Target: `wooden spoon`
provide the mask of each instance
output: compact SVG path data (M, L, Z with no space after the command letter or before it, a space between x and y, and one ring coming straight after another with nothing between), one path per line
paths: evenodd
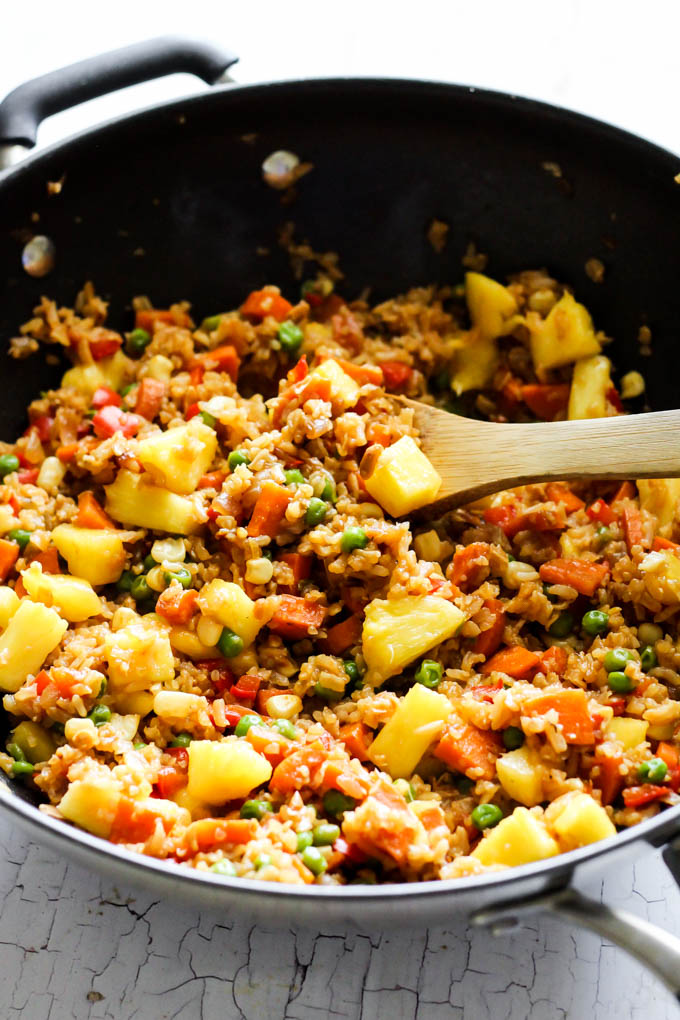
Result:
M416 401L402 399L412 409L424 451L443 480L435 503L427 508L427 515L470 502L497 491L534 482L567 479L614 479L658 478L680 476L680 410L551 423L498 424L461 417Z

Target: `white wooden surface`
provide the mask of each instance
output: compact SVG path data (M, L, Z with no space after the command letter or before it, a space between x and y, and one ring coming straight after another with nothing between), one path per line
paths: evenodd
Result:
M327 1017L402 1020L559 1020L664 1020L679 1015L675 1003L651 976L619 950L596 937L544 918L516 934L495 939L460 925L410 934L324 936L322 919L317 932L272 931L239 918L200 912L117 886L29 842L0 817L0 1020L266 1020L323 1020ZM242 81L329 74L376 74L461 81L541 98L610 120L680 153L680 123L675 110L680 70L677 60L678 6L671 0L647 0L643 7L628 0L565 0L557 5L535 0L436 3L431 1L324 5L306 0L292 4L117 0L113 5L94 5L81 0L35 0L30 4L3 4L0 37L0 96L28 77L107 48L166 32L206 35L231 47L243 57L233 76ZM601 891L609 903L624 906L680 935L680 895L657 853L605 877ZM42 144L130 108L202 88L184 75L139 87L53 118L41 131Z

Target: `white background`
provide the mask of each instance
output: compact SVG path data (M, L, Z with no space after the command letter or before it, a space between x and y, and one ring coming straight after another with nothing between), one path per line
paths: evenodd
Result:
M5 1020L70 1020L74 1018L206 1018L325 1020L325 1016L431 1020L502 1018L655 1020L679 1015L669 995L634 962L604 941L548 920L532 922L525 932L495 940L454 924L451 930L339 938L316 933L271 932L244 919L210 915L138 895L128 904L129 892L32 846L0 816L0 1019ZM678 4L669 0L635 3L591 0L480 2L298 3L115 0L106 4L59 0L4 0L0 5L0 96L27 79L66 63L154 35L173 33L205 36L242 56L232 74L240 82L327 75L373 75L433 78L498 89L554 102L618 124L680 153ZM605 876L604 897L680 934L680 896L657 855L647 855L633 866ZM125 110L206 88L184 75L104 98L50 119L40 131L41 146Z

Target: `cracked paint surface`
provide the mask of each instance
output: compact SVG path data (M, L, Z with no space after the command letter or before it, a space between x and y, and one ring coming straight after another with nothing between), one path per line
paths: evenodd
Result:
M522 930L497 938L457 923L449 929L437 927L417 933L326 934L322 931L269 929L223 913L199 910L123 888L28 841L0 818L0 962L0 1019L15 1020L322 1020L335 1017L356 1020L596 1020L676 1020L680 1011L660 983L627 955L599 937L548 918L530 919ZM649 853L627 868L618 865L593 892L680 935L680 893L657 853Z

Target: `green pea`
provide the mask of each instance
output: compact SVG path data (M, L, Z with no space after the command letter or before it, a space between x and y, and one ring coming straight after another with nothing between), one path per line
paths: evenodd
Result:
M237 724L234 731L236 736L241 737L245 736L251 727L255 725L261 725L262 719L256 715L243 715Z
M15 472L19 469L20 465L19 459L14 454L2 454L0 457L0 477L2 478L11 473Z
M133 584L137 576L131 570L124 570L116 584L117 589L122 592L130 592Z
M641 763L638 768L638 777L652 783L662 783L666 779L668 771L668 766L661 758L652 758Z
M412 784L406 780L401 778L394 781L394 786L396 790L401 793L405 800L409 803L415 801L415 793Z
M476 828L482 830L493 827L499 823L503 817L503 812L497 805L491 804L479 804L472 812L471 819Z
M436 689L439 685L441 681L443 673L443 669L441 665L434 660L424 659L415 674L415 681L430 689Z
M176 580L179 582L184 589L190 588L193 580L191 572L186 567L178 565L176 569L172 571L166 571L164 574L165 583L169 584Z
M23 529L16 528L9 531L7 537L18 544L21 550L23 551L30 541L31 537L31 532Z
M152 598L153 594L152 590L148 584L147 579L145 575L139 575L134 578L130 588L130 593L135 601L140 602Z
M327 701L332 701L339 700L342 696L343 692L332 689L325 686L320 682L315 685L314 690L315 695Z
M358 664L352 659L343 661L343 668L353 686L356 686L361 680L361 675Z
M218 314L211 316L204 319L201 324L201 329L205 332L211 332L217 329L222 319L222 314Z
M127 336L126 349L128 354L132 357L140 357L148 345L151 341L151 336L147 331L141 328L136 328Z
M149 571L159 564L150 553L145 556L143 563L143 567L145 571Z
M33 774L34 770L34 766L26 761L14 761L12 765L12 774L17 777L22 776L29 776Z
M513 750L517 749L523 745L525 741L525 735L521 728L514 726L509 726L503 730L502 736L503 744L507 750Z
M284 471L285 481L285 485L304 484L305 480L301 472L297 467L293 469L289 469Z
M341 539L341 551L344 553L349 553L356 549L364 549L368 543L368 539L363 528L356 526L350 526L344 530Z
M439 392L448 392L450 385L450 372L446 369L442 369L431 378L431 388Z
M243 651L244 645L243 639L229 628L224 627L217 643L217 647L225 658L232 658L239 654Z
M303 852L306 848L311 846L313 841L313 836L311 831L305 831L297 834L297 852L299 853Z
M643 645L653 645L663 638L663 630L659 625L652 623L645 622L640 625L638 629L638 638Z
M106 693L108 689L108 681L106 677L103 677L100 686L97 697L102 698Z
M110 708L108 706L101 704L96 704L87 715L94 723L96 727L99 727L110 721L112 713Z
M213 415L206 411L200 411L199 416L207 426L214 429L217 423L217 419Z
M323 796L323 808L329 814L337 817L343 814L347 811L353 810L356 805L356 801L336 790L330 790Z
M123 386L119 391L120 397L126 397L132 390L135 387L136 383L130 383Z
M604 525L601 524L596 527L596 540L600 549L614 538L610 529Z
M262 548L261 551L261 556L269 561L273 561L273 554L270 548Z
M613 671L608 674L607 684L614 693L630 693L637 685L637 681L629 677L623 671Z
M619 647L607 651L603 663L605 669L607 673L624 670L627 662L636 659L635 653L628 649Z
M312 497L308 505L305 515L305 523L311 527L315 526L324 520L328 511L328 504L320 498Z
M236 877L236 870L234 864L229 860L223 859L216 862L212 865L210 870L214 873L223 877Z
M133 749L138 751L141 750L145 749L148 745L143 741L138 741L133 744Z
M583 615L582 622L582 626L586 633L594 637L602 634L607 631L609 624L609 615L605 612L598 610L590 610Z
M240 810L240 817L244 819L254 819L261 820L269 813L273 813L273 808L270 802L258 799L253 799L245 801Z
M548 629L548 634L558 639L567 637L573 629L575 620L573 614L569 611L565 609Z
M314 846L325 846L332 845L340 836L340 830L339 826L333 823L327 823L323 822L315 827L312 834Z
M272 726L278 733L291 740L295 740L298 736L298 731L291 721L287 719L277 719L273 721Z
M557 595L551 594L549 590L552 586L544 582L542 585L542 589L544 594L548 599L550 601L554 603L560 600L560 597Z
M250 462L249 457L244 453L238 450L234 450L229 455L227 459L228 466L231 471L234 471L237 466L244 465L248 465Z
M651 645L648 645L642 649L641 656L641 664L642 668L646 673L653 669L658 665L658 659L655 650Z
M25 755L23 751L19 745L15 743L8 743L6 749L8 754L16 761L25 761Z
M334 481L327 479L320 494L320 498L326 502L335 504L337 496Z
M280 325L278 332L278 339L282 350L288 353L293 353L297 351L301 345L304 338L302 330L293 322L287 321Z
M179 732L169 744L170 747L181 748L186 748L189 746L193 739L192 735L187 732Z
M327 870L328 864L324 855L318 848L312 845L307 847L302 851L301 856L302 861L309 870L317 877Z
M271 857L267 854L262 853L257 856L254 862L255 869L260 870L267 866L271 865L272 861Z

